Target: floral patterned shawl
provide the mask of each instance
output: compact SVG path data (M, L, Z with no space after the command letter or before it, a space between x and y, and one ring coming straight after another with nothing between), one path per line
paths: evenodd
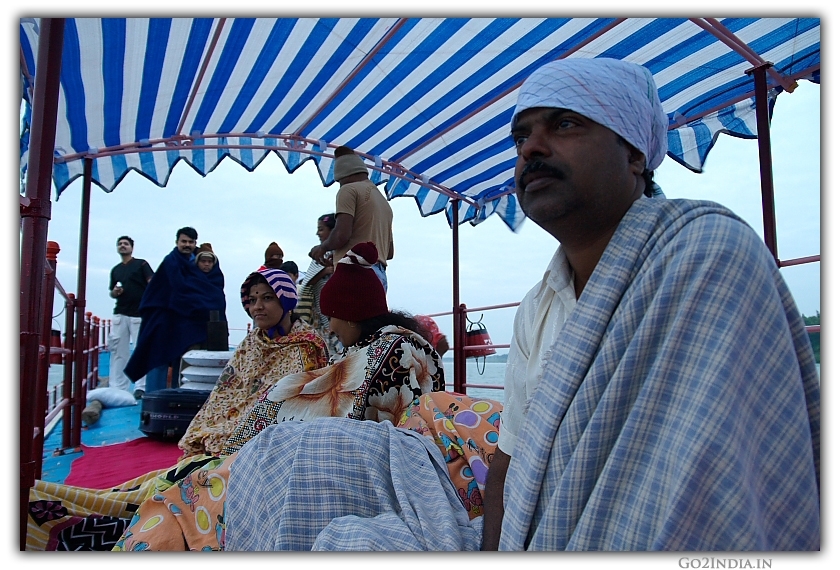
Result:
M425 393L444 390L445 386L443 369L440 357L427 341L417 334L405 328L389 325L380 329L370 338L346 349L332 365L316 370L289 375L277 382L272 389L262 394L250 411L235 428L223 451L226 455L238 451L244 444L269 425L286 421L302 421L320 417L346 417L351 419L398 422L404 412L415 398Z
M253 329L239 345L224 370L207 400L193 420L178 444L186 456L199 454L218 455L222 452L223 446L243 415L247 415L254 403L281 379L290 374L318 369L327 364L326 348L323 340L310 325L299 320L294 322L289 334L272 340L260 329Z

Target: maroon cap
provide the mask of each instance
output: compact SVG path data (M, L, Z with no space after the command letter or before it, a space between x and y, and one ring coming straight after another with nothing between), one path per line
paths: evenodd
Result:
M384 287L372 268L378 259L378 253L375 245L371 242L355 244L336 265L334 272L322 288L320 295L320 308L322 314L352 322L360 322L389 312Z

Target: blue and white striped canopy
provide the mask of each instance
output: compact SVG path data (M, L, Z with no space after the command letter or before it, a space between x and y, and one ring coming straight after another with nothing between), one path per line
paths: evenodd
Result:
M163 187L176 163L183 160L204 176L227 156L251 171L271 152L278 154L291 173L307 159L315 160L325 186L333 182L332 151L338 145L352 146L370 165L374 182L384 183L388 197L414 196L423 217L445 210L452 223L451 197L460 198L457 221L477 224L496 213L514 230L525 219L512 192L515 152L509 136L509 123L520 83L539 65L563 57L612 57L642 64L651 70L670 121L669 156L698 172L719 133L755 138L753 79L745 72L764 62L773 63L768 76L772 99L798 79L820 81L820 19L811 18L627 18L360 18L82 18L66 20L53 177L58 194L83 172L83 158L93 158L93 182L109 192L133 169ZM39 19L20 19L21 69L24 99L29 102L36 72ZM21 134L22 169L26 166L27 132Z

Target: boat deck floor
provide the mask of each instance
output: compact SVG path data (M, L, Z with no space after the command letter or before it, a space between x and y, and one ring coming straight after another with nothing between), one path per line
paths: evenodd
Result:
M144 433L139 430L141 405L139 401L138 405L103 409L99 421L89 427L82 426L81 443L86 446L100 446L126 442L142 437L146 437ZM63 421L59 421L46 438L44 444L44 454L41 479L48 482L63 483L70 472L71 463L82 454L82 450L77 451L73 449L62 450Z

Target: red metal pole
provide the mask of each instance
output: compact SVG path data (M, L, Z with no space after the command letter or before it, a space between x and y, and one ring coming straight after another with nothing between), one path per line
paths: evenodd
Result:
M71 447L71 437L73 390L73 368L76 360L74 319L75 313L75 295L68 292L66 301L65 340L64 346L71 352L64 358L64 374L62 392L62 398L68 400L68 404L63 408L62 427L62 449L67 449Z
M459 211L459 199L450 200L452 212L453 262L452 260L453 276L453 340L454 344L453 389L457 392L463 392L463 387L466 382L466 359L464 351L464 337L462 333L464 314L461 310L459 291Z
M25 551L27 530L29 491L35 480L35 465L32 459L36 398L37 398L35 377L37 370L44 290L43 276L45 263L48 222L50 215L51 179L57 115L64 26L64 18L41 18L36 76L32 106L29 160L26 184L26 203L21 212L20 325L20 436L19 459L20 463L19 534L20 551Z
M47 241L46 253L47 264L44 279L44 288L45 296L43 306L43 317L41 337L41 342L46 350L39 360L36 389L37 397L34 418L36 434L34 438L32 453L32 459L35 464L34 478L41 479L42 472L45 420L48 395L48 376L50 365L51 327L57 262L57 255L60 250L59 245L53 241Z
M86 393L90 383L89 373L90 369L91 339L91 312L85 312L81 326L80 338L78 343L81 366L77 369L78 375L74 389L74 410L72 422L72 430L73 448L79 448L81 447L82 412L86 404Z
M466 366L467 353L466 352L466 318L467 310L466 305L462 303L458 308L458 336L461 347L461 355L457 362L459 369L458 377L460 378L460 383L456 386L455 391L461 393L466 394L467 377Z
M782 267L793 266L803 264L811 263L820 261L820 255L816 255L814 256L810 256L804 257L781 261L779 265Z
M780 265L777 246L772 165L769 118L768 93L766 77L766 73L771 64L765 63L746 72L753 75L755 89L756 111L762 203L764 240L778 266Z
M93 334L91 335L92 343L92 370L93 374L90 387L90 389L97 388L99 383L99 352L101 329L100 318L97 316L93 316Z
M86 363L88 343L84 342L85 324L86 269L87 263L90 203L92 168L92 158L84 159L79 253L76 308L76 341L75 346L79 348L76 353L74 387L73 394L72 447L80 446L81 418L81 413L85 405L84 397L85 393L82 382L86 375Z

